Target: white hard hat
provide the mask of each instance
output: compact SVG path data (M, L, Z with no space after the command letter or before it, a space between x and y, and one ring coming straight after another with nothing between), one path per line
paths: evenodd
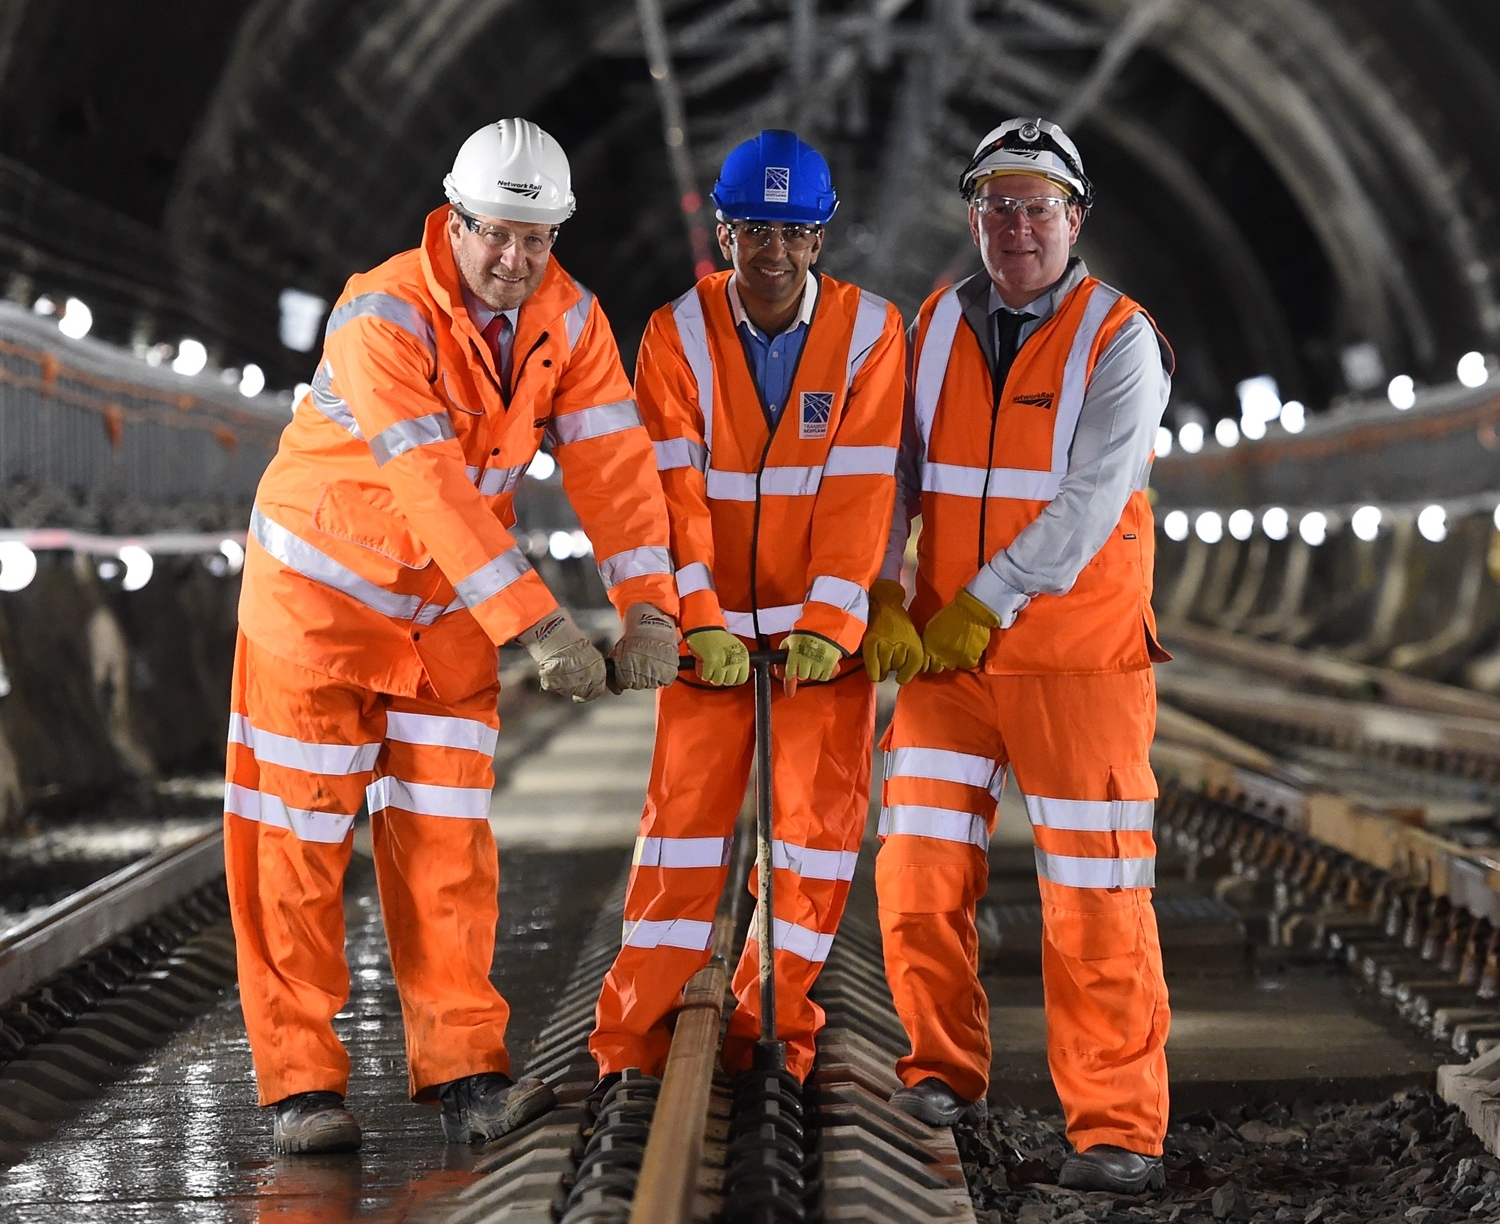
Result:
M488 125L472 134L459 149L451 172L442 182L449 202L473 215L536 224L560 224L571 216L577 204L571 191L569 162L560 144L537 124L522 118L509 118Z
M1028 173L1049 178L1070 188L1086 210L1093 203L1093 187L1083 170L1081 158L1074 143L1057 124L1040 118L1019 117L1006 120L982 138L960 179L960 191L965 200L970 200L979 183L1000 172Z

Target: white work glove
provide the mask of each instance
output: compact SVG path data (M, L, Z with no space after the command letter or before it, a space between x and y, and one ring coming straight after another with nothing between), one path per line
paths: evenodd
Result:
M609 654L615 665L615 685L621 690L664 687L674 682L678 672L678 636L673 620L654 606L642 603L629 606L626 614L624 633Z
M515 639L527 649L537 664L541 690L569 697L576 702L586 702L598 698L605 691L606 671L604 659L587 636L583 634L566 610L558 608Z

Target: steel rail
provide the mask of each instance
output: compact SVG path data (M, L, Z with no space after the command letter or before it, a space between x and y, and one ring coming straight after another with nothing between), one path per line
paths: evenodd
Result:
M0 938L0 1006L7 1004L225 873L222 827L215 827L181 845L160 850L99 880L33 915Z

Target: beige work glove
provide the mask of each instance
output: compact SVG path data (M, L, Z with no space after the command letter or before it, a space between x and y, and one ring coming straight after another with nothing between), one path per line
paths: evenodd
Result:
M642 603L629 606L626 613L624 633L609 654L614 663L614 685L620 690L664 688L675 681L678 671L678 636L673 620L654 606Z
M558 608L515 639L527 649L537 664L539 684L543 691L558 693L580 703L594 700L606 690L606 668L604 658L587 636L583 634L566 610Z

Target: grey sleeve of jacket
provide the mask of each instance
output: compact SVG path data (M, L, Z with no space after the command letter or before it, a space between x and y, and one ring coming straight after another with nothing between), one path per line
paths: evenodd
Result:
M1065 476L1055 497L1042 513L1019 533L1009 547L999 550L967 585L968 592L992 609L1007 629L1036 594L1065 594L1117 525L1132 492L1145 486L1151 455L1170 391L1170 379L1163 367L1156 332L1139 311L1127 320L1099 357L1086 390Z

